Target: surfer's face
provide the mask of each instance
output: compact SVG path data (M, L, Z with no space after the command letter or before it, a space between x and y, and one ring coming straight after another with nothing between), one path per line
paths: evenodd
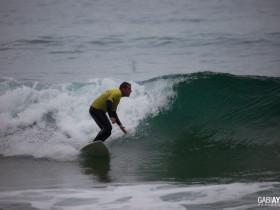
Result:
M131 85L128 85L127 88L124 88L122 89L123 91L122 90L123 96L128 97L129 97L132 91L131 89Z

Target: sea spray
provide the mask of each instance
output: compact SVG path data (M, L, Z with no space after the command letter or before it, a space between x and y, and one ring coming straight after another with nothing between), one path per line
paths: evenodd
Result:
M107 78L103 79L91 79L87 82L83 83L69 83L46 85L31 82L25 83L18 82L10 78L2 78L1 83L1 91L0 100L3 101L0 108L1 122L0 120L1 138L0 153L5 156L23 155L32 156L39 158L51 158L61 160L72 160L76 158L80 148L91 141L99 130L98 126L93 121L88 113L89 106L93 100L106 90L119 87L120 80ZM118 113L119 117L129 133L132 136L139 123L148 116L155 116L161 110L168 109L169 101L176 95L172 89L173 81L168 81L163 79L159 79L153 82L141 83L132 82L132 93L130 98L123 98L118 108ZM122 132L115 126L111 137L111 141L121 136Z

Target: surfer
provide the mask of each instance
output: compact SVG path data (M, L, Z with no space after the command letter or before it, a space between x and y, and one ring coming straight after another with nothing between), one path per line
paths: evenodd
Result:
M113 124L117 123L122 131L126 134L127 132L125 128L120 121L116 112L118 104L119 104L121 97L129 97L132 91L131 90L131 84L127 83L128 82L124 82L120 85L119 89L112 89L107 91L101 95L97 98L95 100L91 105L89 111L90 114L101 130L97 135L93 141L97 141L100 140L105 141L111 134L112 126L108 118L105 113L108 112L109 117L112 123Z

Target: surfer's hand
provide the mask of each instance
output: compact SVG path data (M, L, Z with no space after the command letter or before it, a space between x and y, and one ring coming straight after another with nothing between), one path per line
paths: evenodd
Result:
M125 126L124 128L121 124L120 127L120 128L126 135L127 133L127 132L125 128Z
M112 117L110 119L113 125L114 124L116 123L116 118Z

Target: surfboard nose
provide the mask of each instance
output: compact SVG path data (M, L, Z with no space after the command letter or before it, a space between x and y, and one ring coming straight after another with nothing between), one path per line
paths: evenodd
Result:
M95 141L87 145L82 148L81 148L80 152L85 155L92 156L108 157L110 156L109 151L105 144L100 140L96 141Z

